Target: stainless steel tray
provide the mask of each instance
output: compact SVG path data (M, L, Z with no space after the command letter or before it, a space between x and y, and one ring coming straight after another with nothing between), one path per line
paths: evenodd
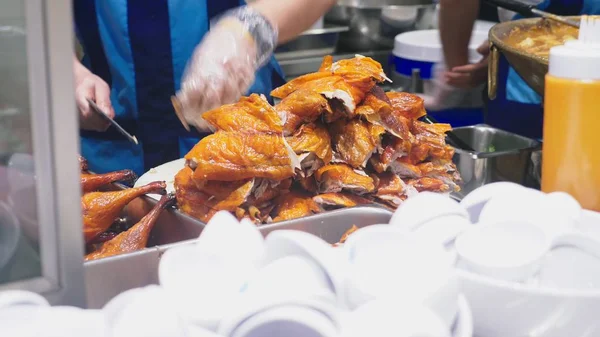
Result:
M205 225L201 222L172 208L162 212L151 234L148 244L148 248L136 252L93 261L85 262L84 266L86 281L87 303L90 308L100 308L109 300L121 292L130 289L143 286L157 282L157 271L159 252L164 251L164 247L178 242L197 238L200 234ZM148 197L140 197L129 203L125 208L122 214L128 225L135 224L150 211L157 201ZM123 185L115 184L105 190L113 190L127 188Z
M152 244L158 245L133 253L87 262L84 266L86 279L87 301L88 308L101 308L112 298L122 292L134 288L158 283L158 264L163 253L172 246L191 244L198 237L205 225L197 220L182 214L175 210L169 210L162 214L152 234ZM360 227L381 223L388 223L392 213L385 209L373 206L362 206L331 211L303 218L261 226L260 231L265 235L276 230L285 229L302 230L318 236L331 243L337 242L346 231L353 225ZM128 205L127 213L131 221L135 221L157 202L150 198L139 198ZM174 243L181 240L187 240L182 242Z
M325 212L320 214L288 221L266 225L259 227L264 236L273 231L282 229L291 230L299 230L313 234L332 244L338 242L344 233L354 225L360 228L371 225L378 224L387 224L391 218L392 212L383 208L374 206L360 206L358 207L348 208Z

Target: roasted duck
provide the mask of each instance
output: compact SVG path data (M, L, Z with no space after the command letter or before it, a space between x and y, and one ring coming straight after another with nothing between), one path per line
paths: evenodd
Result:
M100 234L104 232L110 227L126 205L134 199L143 195L153 193L162 194L166 193L166 182L154 182L147 185L140 187L111 192L93 192L83 195L81 200L83 217L83 231L86 244Z
M102 174L97 174L81 173L81 185L83 193L91 192L97 190L101 187L113 183L123 181L130 181L135 180L136 176L134 172L130 170L124 170Z
M146 247L150 234L161 212L175 200L173 193L168 195L164 195L148 214L143 217L140 221L129 229L117 235L113 238L103 243L99 249L85 256L85 261L93 260L141 250Z

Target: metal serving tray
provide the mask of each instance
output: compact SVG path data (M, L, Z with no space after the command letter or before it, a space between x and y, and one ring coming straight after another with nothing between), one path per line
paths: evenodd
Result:
M148 244L148 248L132 253L86 262L84 266L86 281L87 303L90 308L100 308L109 300L121 292L132 288L144 286L149 284L156 283L157 263L152 261L158 259L159 251L166 245L197 238L204 227L203 223L171 207L161 213L151 234ZM123 211L122 216L129 226L136 223L151 210L157 201L148 197L139 197L128 204ZM115 184L105 190L115 190L129 188L123 185Z
M134 253L126 254L94 261L86 262L84 266L86 279L87 301L88 308L100 308L112 298L122 292L134 288L158 283L158 267L161 255L172 246L191 244L200 234L205 224L175 210L169 210L162 213L154 229L149 246L157 245ZM353 225L360 227L376 224L389 222L392 213L385 209L373 206L364 206L331 211L303 218L261 226L260 231L265 235L273 231L283 229L289 229L305 231L316 235L331 243L337 242L346 231ZM138 220L157 202L149 197L142 197L135 200L127 206L128 221L134 222Z

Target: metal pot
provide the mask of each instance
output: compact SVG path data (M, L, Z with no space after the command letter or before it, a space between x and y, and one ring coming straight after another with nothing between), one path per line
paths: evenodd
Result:
M506 43L506 40L517 27L523 34L527 34L529 29L544 24L549 24L554 25L561 24L541 18L530 18L500 23L494 26L489 32L490 52L488 74L488 95L490 99L495 99L497 88L497 76L499 57L499 53L503 54L508 62L525 81L531 87L540 95L544 96L544 86L545 76L548 71L548 57L542 57L527 53ZM577 17L573 16L568 18L579 20L582 17Z
M325 21L350 27L348 31L340 35L338 47L347 51L361 51L377 49L389 49L393 48L395 36L400 33L417 29L427 29L434 28L434 23L435 6L431 0L340 0L336 6L326 15Z

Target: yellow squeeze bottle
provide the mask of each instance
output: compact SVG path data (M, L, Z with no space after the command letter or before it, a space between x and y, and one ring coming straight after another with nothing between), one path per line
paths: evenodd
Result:
M554 47L550 50L549 63L549 70L545 80L544 109L544 138L542 164L542 191L547 192L562 191L570 194L579 201L583 208L600 212L600 20L592 17L582 17L578 40L568 41L565 45Z

